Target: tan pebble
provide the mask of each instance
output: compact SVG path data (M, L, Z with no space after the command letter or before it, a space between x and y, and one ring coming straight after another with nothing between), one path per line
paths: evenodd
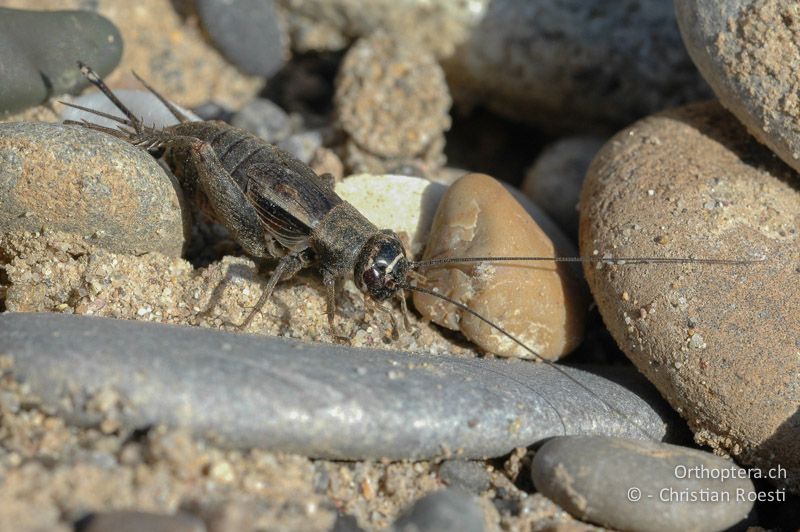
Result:
M432 268L423 272L428 281L427 285L460 302L503 327L543 357L554 360L571 351L582 339L587 303L582 287L568 267L549 262L466 264L444 268ZM483 256L555 256L554 244L502 185L488 175L468 174L457 181L449 188L438 208L424 258ZM424 316L443 326L463 332L465 336L486 350L501 356L534 357L510 339L473 316L439 299L423 294L414 294L414 304Z

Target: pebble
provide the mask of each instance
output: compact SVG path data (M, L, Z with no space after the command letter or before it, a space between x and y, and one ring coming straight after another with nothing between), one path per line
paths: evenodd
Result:
M51 313L0 313L0 355L13 358L13 377L72 424L93 425L110 418L128 430L154 425L181 426L224 447L245 448L259 447L312 457L349 460L366 459L422 459L453 455L466 459L500 456L553 435L590 433L663 439L671 428L670 413L645 381L625 367L609 373L609 379L571 367L562 369L594 392L589 392L546 365L514 360L470 359L301 342L289 339L223 332L210 329ZM101 393L117 397L106 412L93 399ZM628 379L624 387L609 380Z
M543 206L549 215L573 238L577 238L579 221L578 208L581 187L591 161L605 142L605 138L590 136L575 136L561 139L545 147L527 172L521 188L524 193L539 205Z
M551 0L524 2L505 0L475 0L467 2L431 2L427 0L410 0L400 3L384 0L366 3L355 0L304 0L288 4L290 32L298 38L292 44L315 50L344 49L352 38L373 34L379 28L402 36L405 42L418 42L442 60L455 98L466 103L481 102L515 120L556 129L573 129L621 127L642 116L681 103L706 97L712 94L683 47L671 1L662 0L633 0L621 3L592 0L576 3Z
M108 512L92 514L80 520L75 527L75 532L139 532L143 531L154 532L206 532L206 527L202 521L195 517L188 514L182 513L171 515L156 514L138 511L131 511L120 510Z
M447 531L470 532L484 532L484 521L483 512L476 498L456 490L447 489L434 492L420 499L403 515L396 520L393 526L393 532L436 532Z
M277 11L272 0L238 0L234 2L227 0L197 0L196 7L202 23L211 39L224 56L244 72L253 75L269 78L283 66L288 44L282 30Z
M249 131L270 143L277 144L288 137L292 132L292 125L288 115L283 109L268 99L257 98L247 104L233 116L231 121L232 125Z
M459 489L476 495L488 490L491 485L491 478L483 462L456 459L452 460L447 460L440 465L438 473L442 481L450 487Z
M781 0L734 0L722 3L702 0L675 0L675 9L686 46L693 60L724 106L734 114L758 140L768 146L795 170L800 171L800 81L797 76L800 66L800 7L797 2Z
M570 436L554 438L543 445L536 453L531 466L532 478L537 490L579 519L614 529L660 531L684 530L707 531L726 530L736 525L743 527L754 506L755 490L746 470L731 461L700 450L649 441L638 441L598 436ZM721 479L722 474L735 477Z
M2 55L3 81L0 85L0 115L18 111L42 103L51 96L75 92L88 85L75 65L78 58L90 65L101 75L110 73L119 63L123 45L120 33L111 21L97 14L86 11L30 11L0 7L0 48Z
M121 102L132 111L134 115L142 119L145 125L157 128L162 128L180 123L165 106L151 92L144 90L136 90L122 89L113 91ZM123 114L106 96L99 92L93 92L70 100L71 103L124 118ZM60 116L62 120L69 120L78 121L85 120L106 127L116 128L119 124L109 119L71 107L65 106ZM200 117L188 110L172 102L176 106L192 120L200 120Z
M428 239L434 215L437 207L446 190L445 186L421 178L395 175L379 175L362 174L348 177L335 186L336 193L357 208L364 216L379 228L390 228L400 235L410 253L415 256L422 252Z
M581 249L585 255L684 257L743 259L764 257L766 261L742 265L633 265L583 268L604 321L620 347L690 425L697 441L734 456L741 463L768 468L780 465L789 471L785 484L800 490L800 428L795 421L800 400L800 311L800 285L797 281L800 258L800 236L796 222L800 217L800 187L796 173L748 135L747 130L715 101L691 105L645 119L620 132L600 151L586 179L581 202Z
M467 264L462 266L424 270L427 284L497 323L545 358L556 359L574 349L582 339L588 303L579 281L570 268L563 264L539 262L534 265ZM547 236L499 182L484 174L467 174L448 189L438 208L423 259L452 257L537 256L551 257L555 255L555 247ZM427 318L450 329L459 330L474 343L497 355L536 358L511 340L475 317L437 298L415 292L414 302L417 309Z
M0 232L58 230L79 234L90 241L111 250L126 253L140 253L152 251L179 257L184 246L188 222L183 217L179 194L168 176L149 154L118 139L78 127L38 123L15 122L0 125Z
M323 133L319 130L314 130L296 133L277 143L278 147L293 155L293 156L306 164L310 163L317 150L323 146Z
M349 136L350 158L345 161L355 171L370 170L365 161L356 161L353 156L361 152L387 161L393 165L406 159L420 158L432 164L443 164L444 133L450 126L449 110L451 101L443 71L430 53L408 42L382 32L378 32L355 43L346 54L337 76L334 100L338 125Z

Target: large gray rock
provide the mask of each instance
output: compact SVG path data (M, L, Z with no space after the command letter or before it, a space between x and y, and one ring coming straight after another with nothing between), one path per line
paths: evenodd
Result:
M13 9L0 7L0 71L2 75L0 86L0 115L23 109L41 103L51 96L69 92L74 93L88 85L75 64L78 59L91 65L101 76L110 73L119 62L122 54L122 39L116 27L106 17L87 11L33 11Z
M309 343L194 328L55 314L0 314L0 354L13 358L12 374L42 400L45 407L59 412L74 424L91 425L110 419L130 429L157 424L185 427L226 447L258 447L332 459L422 459L453 453L463 458L494 457L553 435L590 433L661 439L668 429L659 411L663 408L642 380L628 372L610 376L625 386L575 368L562 368L581 385L545 365L527 362L447 357Z
M181 193L165 172L147 152L111 136L79 127L37 123L16 122L0 124L0 231L39 231L45 229L79 234L92 242L114 251L126 253L157 252L173 256L181 255L188 229L188 223L181 208Z
M763 262L734 265L706 264L657 264L583 268L604 321L620 347L692 426L696 440L736 456L739 462L767 468L783 466L789 477L777 480L800 490L800 425L797 418L800 401L800 286L797 269L800 262L800 177L748 134L743 126L715 101L687 106L644 119L618 134L601 150L590 167L581 198L581 249L584 256L611 254L618 257L688 257L735 260L765 258Z
M733 462L703 451L655 442L584 436L554 438L537 451L531 466L533 481L537 489L579 519L620 530L670 531L675 530L711 531L725 530L735 525L742 525L752 510L756 493L747 472Z
M797 2L782 0L730 0L723 2L712 0L675 0L675 6L681 31L687 48L693 60L724 106L746 125L750 133L780 156L788 164L800 172L800 81L797 74L800 69L800 30L798 26L800 7Z

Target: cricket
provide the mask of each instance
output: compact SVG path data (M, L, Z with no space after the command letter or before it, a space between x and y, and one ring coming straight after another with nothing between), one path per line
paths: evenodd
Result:
M223 225L247 254L256 259L272 258L279 259L256 304L240 327L245 327L266 303L278 282L290 278L302 269L313 266L319 270L325 290L327 319L332 336L341 341L348 339L337 333L335 321L337 285L350 277L364 296L382 305L396 298L399 302L403 315L407 317L406 292L420 292L441 299L474 316L507 337L537 360L546 364L589 392L596 395L552 361L546 359L490 317L482 315L464 304L421 284L418 272L457 264L512 261L601 263L625 266L644 263L671 264L744 265L765 259L730 259L674 257L460 257L417 261L407 256L399 236L391 230L378 228L354 207L335 193L333 175L317 175L310 167L286 152L249 132L218 121L193 121L139 76L133 74L178 120L178 124L162 128L149 127L120 101L114 93L90 67L79 61L81 73L122 112L125 118L65 102L68 106L115 121L118 128L105 127L86 120L64 122L109 134L146 150L157 157L163 156L177 178L187 198ZM627 419L625 415L606 403L609 408Z

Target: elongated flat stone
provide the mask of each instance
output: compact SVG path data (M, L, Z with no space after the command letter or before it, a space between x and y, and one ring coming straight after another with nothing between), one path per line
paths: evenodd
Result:
M423 459L453 453L468 458L498 456L556 434L599 434L662 439L670 426L662 404L645 380L631 373L612 378L625 381L628 389L602 377L569 367L564 370L594 393L547 366L526 361L470 359L351 348L338 345L308 343L195 328L57 314L6 314L0 315L0 355L13 358L12 374L42 400L43 407L59 412L74 424L92 425L111 419L128 429L157 424L189 427L195 434L229 447L257 447L332 459Z

